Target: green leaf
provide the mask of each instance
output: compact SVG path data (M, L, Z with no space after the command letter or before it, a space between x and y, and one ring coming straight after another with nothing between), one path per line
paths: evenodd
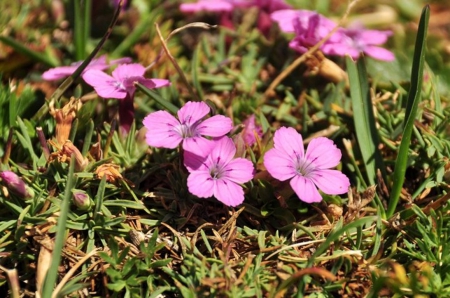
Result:
M411 85L408 96L406 108L403 133L401 142L395 165L394 172L392 178L393 184L386 214L389 219L394 213L399 200L405 177L409 152L409 148L411 141L411 137L416 117L417 117L418 107L421 97L423 74L423 70L425 59L425 54L426 38L430 13L430 9L428 5L423 9L419 24L415 47L411 76Z

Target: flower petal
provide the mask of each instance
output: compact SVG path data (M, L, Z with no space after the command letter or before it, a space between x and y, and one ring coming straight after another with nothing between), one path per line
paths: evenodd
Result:
M88 69L82 76L86 83L92 86L100 97L107 98L112 98L121 99L126 98L127 94L126 90L119 87L116 79L108 75L101 70L93 69Z
M347 193L349 188L350 184L348 177L339 171L335 170L319 170L313 172L309 178L317 185L320 190L327 194L332 195L342 194Z
M264 156L264 165L271 176L281 181L284 181L289 179L296 175L294 161L287 156L284 152L274 148L266 152Z
M213 147L211 151L207 161L208 165L214 165L212 164L223 165L228 164L233 158L236 152L236 148L234 142L229 137L223 137L217 140L212 141Z
M222 115L216 115L203 121L197 126L196 130L198 134L207 136L216 137L221 137L230 132L233 127L231 119Z
M211 141L205 138L201 137L191 137L189 138L185 138L182 145L184 150L188 151L200 156L205 157L210 153L213 146L213 141Z
M191 172L201 170L208 170L208 169L204 164L205 160L206 162L206 157L201 156L189 151L184 150L183 154L183 158L184 164L188 171Z
M315 168L321 169L325 169L332 168L338 165L342 156L341 150L337 148L333 141L325 137L319 137L311 140L309 144L307 149L305 158L313 164Z
M252 162L244 158L236 158L227 164L225 169L226 173L223 177L233 182L241 184L241 183L245 183L249 181L253 178L254 168Z
M214 191L214 195L217 199L223 203L228 206L233 207L240 205L244 200L244 192L241 186L233 182L226 179L217 179L215 184Z
M203 198L208 198L214 195L215 182L212 178L208 171L194 171L188 176L187 183L188 189L190 193L198 197Z
M177 119L169 113L165 111L157 111L146 116L143 121L144 126L147 128L146 139L147 143L151 146L156 147L170 148L171 149L176 148L182 140L182 138L178 132L174 128L180 125Z
M318 191L316 187L312 181L304 176L296 175L290 182L290 184L294 191L301 201L308 203L322 202L322 197Z
M232 11L233 7L233 6L229 1L219 0L209 1L211 0L201 0L195 3L184 3L180 5L180 9L182 12L193 13L191 12L208 11L218 12L223 11Z
M122 82L126 79L130 77L142 77L145 72L145 68L140 64L135 63L131 64L122 64L118 66L117 67L112 73L112 75L117 81Z
M76 70L77 66L60 66L62 67L58 67L52 68L46 71L42 74L42 78L49 81L58 80L69 76Z
M206 103L202 102L187 102L178 112L177 114L181 124L186 124L190 126L197 122L199 120L200 120L209 113L210 109L210 108Z
M380 47L372 46L367 46L364 48L364 52L369 56L375 59L381 60L384 61L391 61L395 60L395 55L390 51L386 49Z
M273 138L274 142L274 147L287 155L292 159L297 158L297 154L300 157L304 157L304 148L302 136L293 128L289 127L282 127L276 131Z

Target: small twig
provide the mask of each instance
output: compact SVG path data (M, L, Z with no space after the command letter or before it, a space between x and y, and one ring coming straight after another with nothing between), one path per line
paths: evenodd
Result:
M9 131L9 133L7 141L5 146L5 150L4 154L2 158L2 164L7 164L11 153L12 147L12 140L14 129L11 127Z
M8 269L0 265L0 270L4 271L7 275L8 276L8 280L11 292L11 297L14 298L20 298L20 288L18 276L17 271L16 269Z
M50 151L47 144L47 141L43 132L42 127L37 127L36 130L39 141L40 142L43 153L46 160L48 161L48 160L50 156Z
M201 100L195 92L191 85L189 83L182 70L174 58L171 54L163 37L160 31L159 27L157 23L155 23L155 26L163 48L170 61L171 61L174 66L179 74L183 82L186 86L188 88L190 95L191 93L192 100L197 101L201 101Z
M322 39L320 41L299 57L289 66L276 77L264 94L265 98L272 96L276 87L295 69L302 63L307 59L307 57L314 53L338 30L347 19L351 10L356 3L361 0L352 0L349 4L345 13L342 18L334 28Z

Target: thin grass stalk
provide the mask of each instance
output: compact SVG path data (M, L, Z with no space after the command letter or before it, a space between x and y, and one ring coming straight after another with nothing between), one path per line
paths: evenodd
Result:
M72 190L74 186L75 182L74 170L75 168L75 156L72 155L68 172L64 195L60 207L60 213L58 221L57 226L56 238L54 244L54 248L52 256L52 263L47 273L45 281L43 285L42 296L44 298L51 297L53 290L55 286L58 274L58 268L60 264L61 260L62 251L64 247L66 235L66 222L68 217L70 201L72 196Z
M429 6L428 5L424 7L421 16L415 46L411 75L411 86L409 91L405 115L403 134L397 158L395 163L395 167L392 179L393 183L386 214L389 219L394 213L399 200L405 177L409 152L409 148L415 120L418 112L418 107L421 97L423 74L423 70L425 58L425 53L426 37L430 12Z

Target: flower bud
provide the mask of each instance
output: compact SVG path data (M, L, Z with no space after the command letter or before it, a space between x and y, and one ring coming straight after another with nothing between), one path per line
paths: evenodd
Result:
M10 192L19 197L23 199L28 199L34 197L34 190L25 184L21 178L18 175L11 171L4 171L0 172L0 177L7 188Z
M80 210L86 211L91 209L93 202L87 193L81 190L75 189L73 191L72 189L73 198L73 202L76 207Z

